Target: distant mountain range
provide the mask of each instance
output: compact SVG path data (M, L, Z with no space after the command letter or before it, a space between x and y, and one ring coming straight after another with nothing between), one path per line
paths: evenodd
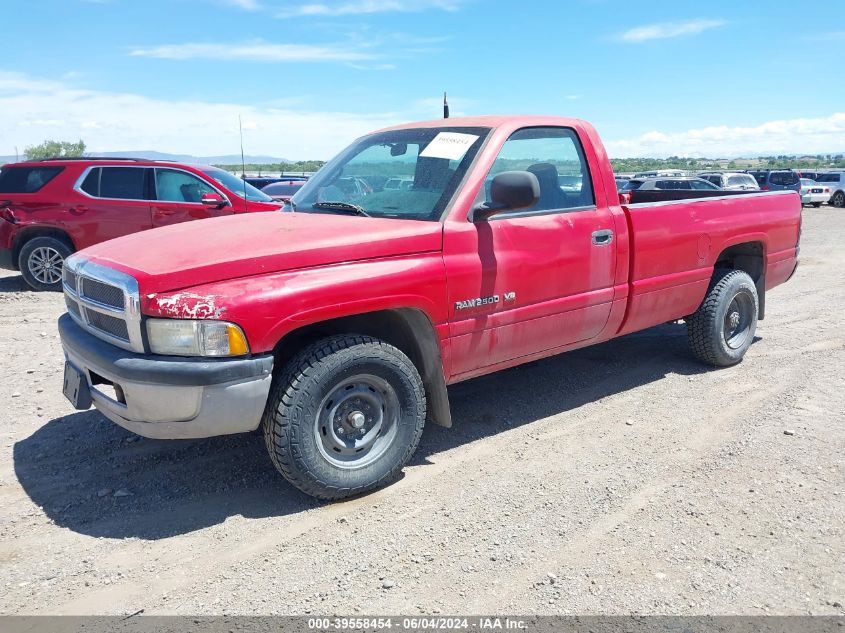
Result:
M185 154L173 154L154 151L114 151L112 152L89 152L93 155L105 157L115 157L173 161L191 164L241 164L241 158L240 154L212 156L197 156ZM244 155L245 164L260 164L291 163L295 162L285 158L259 155ZM0 164L15 161L16 157L12 156L0 156ZM20 159L25 158L21 155Z

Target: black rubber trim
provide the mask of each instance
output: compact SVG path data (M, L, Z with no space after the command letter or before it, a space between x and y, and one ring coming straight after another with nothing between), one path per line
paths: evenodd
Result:
M16 270L17 269L14 263L13 258L13 253L12 249L0 248L0 269Z
M158 355L143 355L120 349L88 333L73 321L68 314L63 314L57 321L62 344L84 363L103 370L116 377L135 382L180 386L207 386L269 375L272 371L273 358L271 354L246 358L222 359L187 358Z

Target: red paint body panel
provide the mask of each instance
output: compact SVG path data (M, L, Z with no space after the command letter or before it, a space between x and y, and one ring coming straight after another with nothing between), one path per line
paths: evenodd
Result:
M439 223L405 220L378 219L354 216L293 213L272 213L218 218L199 223L176 225L155 230L156 248L150 248L147 240L134 236L126 236L81 253L101 263L124 271L136 277L145 293L182 289L224 280L364 260L440 251L442 242L442 227Z
M36 163L40 165L63 167L62 171L35 193L0 193L0 199L11 202L10 208L16 219L15 225L0 219L0 249L12 249L20 246L20 241L27 233L45 229L62 232L77 250L115 238L171 223L243 213L278 211L281 206L276 203L247 201L211 178L196 166L165 162L134 160L55 160ZM218 210L201 204L160 202L152 200L125 200L92 198L73 188L88 167L108 167L172 168L189 172L225 194L232 203ZM34 163L5 164L4 169L30 165Z
M446 283L442 259L438 251L408 256L352 262L337 266L321 266L235 279L191 288L191 295L202 296L204 303L223 308L217 317L241 324L254 353L270 351L284 335L302 326L334 318L388 309L413 308L427 314L433 325L446 323ZM143 295L142 312L152 316L175 316L160 306L169 304L174 296L187 312L182 317L188 317L195 300L179 292ZM371 292L374 287L380 288L378 293ZM443 329L444 338L449 330Z
M688 315L700 305L719 254L730 245L759 241L764 252L767 289L785 281L795 269L800 220L800 200L796 194L759 194L621 207L608 157L596 131L585 121L550 117L504 116L448 119L449 127L488 127L492 129L440 222L297 213L265 214L219 218L200 223L168 227L95 246L82 254L137 277L142 294L142 312L152 316L223 318L243 326L253 352L270 351L284 335L300 327L328 319L392 308L413 308L426 314L440 342L445 379L454 382L610 338ZM593 181L595 205L561 213L529 214L474 223L467 220L496 157L508 137L522 127L571 127L580 138ZM596 246L590 236L597 230L613 230L613 243ZM498 300L458 309L457 302L495 296ZM444 126L442 119L392 129Z

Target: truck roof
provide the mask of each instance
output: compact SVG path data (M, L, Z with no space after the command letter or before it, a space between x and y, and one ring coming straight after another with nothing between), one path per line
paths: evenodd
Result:
M512 127L547 126L556 126L571 127L585 123L582 119L564 117L537 115L485 115L483 116L442 118L406 123L381 129L378 132L425 127L486 127L493 128L505 126Z

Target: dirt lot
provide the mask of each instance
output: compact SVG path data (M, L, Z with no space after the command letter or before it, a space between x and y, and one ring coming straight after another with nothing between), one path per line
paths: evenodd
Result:
M744 363L734 368L712 372L690 359L683 326L669 325L451 388L456 428L427 428L418 454L402 480L385 490L348 502L324 505L300 494L277 476L257 435L179 442L154 441L133 436L93 412L75 413L60 394L62 356L54 322L64 308L61 295L29 293L18 275L0 276L0 613L122 614L135 612L181 614L246 613L715 613L842 614L845 596L845 212L827 207L805 210L802 263L794 280L770 293L767 316Z

